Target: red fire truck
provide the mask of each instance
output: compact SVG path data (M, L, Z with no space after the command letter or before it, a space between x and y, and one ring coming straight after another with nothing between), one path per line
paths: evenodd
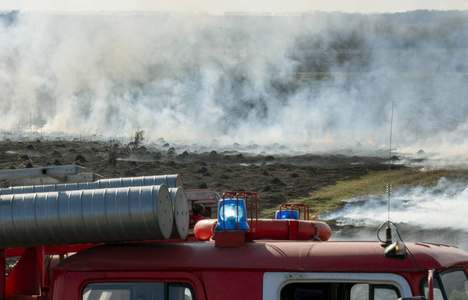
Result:
M292 299L468 299L468 254L456 247L419 242L413 243L393 242L391 237L381 241L329 241L332 231L326 223L309 219L306 207L294 205L280 207L274 219L259 219L257 215L257 198L255 193L230 192L220 195L210 190L183 190L179 176L161 176L105 180L84 184L60 184L0 189L0 249L1 260L0 299L133 300L168 299ZM204 217L210 209L216 210L217 219Z

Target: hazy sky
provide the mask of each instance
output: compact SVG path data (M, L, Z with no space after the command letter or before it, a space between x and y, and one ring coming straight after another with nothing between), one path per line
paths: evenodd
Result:
M150 11L183 11L208 12L218 14L226 12L262 12L279 13L309 11L335 11L368 13L379 12L400 12L419 9L442 10L468 10L468 0L395 0L391 1L373 0L258 0L152 0L40 0L33 1L27 0L0 0L0 10L10 10L14 9L25 10L60 11L116 11L127 10Z

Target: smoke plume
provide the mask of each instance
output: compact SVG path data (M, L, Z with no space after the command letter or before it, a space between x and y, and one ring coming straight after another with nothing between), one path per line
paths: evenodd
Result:
M458 181L452 181L442 177L434 187L428 188L420 186L410 190L400 190L395 192L390 199L390 220L397 224L404 241L423 241L456 245L468 251L467 237L468 233L468 221L465 214L468 209L468 183L465 178ZM378 198L368 197L364 199L347 199L344 208L322 217L336 221L342 229L332 236L337 239L345 239L354 238L374 240L378 226L385 222L388 217L388 205L387 198ZM381 238L385 239L385 233L382 229ZM357 226L360 230L353 230Z
M39 128L46 133L59 132L75 135L85 132L97 133L106 138L122 136L142 128L153 141L161 137L170 142L208 144L215 140L222 144L251 143L262 145L277 143L296 149L317 150L326 148L379 147L388 147L391 102L395 101L394 146L402 151L414 152L422 148L429 153L467 154L468 117L468 13L457 11L448 12L416 11L394 14L305 13L293 16L230 15L218 16L206 14L134 13L58 14L17 12L3 13L0 18L0 113L2 117L1 130L12 133L19 128Z

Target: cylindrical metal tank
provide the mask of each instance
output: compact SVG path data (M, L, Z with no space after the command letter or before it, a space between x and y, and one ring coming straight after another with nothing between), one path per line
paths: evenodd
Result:
M112 242L159 239L166 239L171 236L173 225L173 206L168 188L164 185L152 186L115 188L22 194L16 194L0 196L0 248L8 248L105 242Z
M4 188L0 189L0 195L15 194L36 193L40 192L63 191L91 189L111 188L137 186L142 186L159 185L164 184L169 187L183 187L182 177L177 174L175 175L162 175L152 176L130 177L107 179L103 179L93 182L75 183L63 184L47 185L23 186Z
M169 238L174 239L186 239L188 235L189 223L189 216L188 203L185 192L184 192L183 188L179 187L180 188L170 188L169 191L170 192L173 205L174 219L171 237Z

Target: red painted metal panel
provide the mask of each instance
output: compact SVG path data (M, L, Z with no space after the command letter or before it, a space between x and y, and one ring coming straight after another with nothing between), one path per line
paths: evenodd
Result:
M42 247L44 250L44 254L47 255L57 255L66 254L74 252L78 252L88 248L93 247L99 245L103 245L103 243L98 243L100 244L84 244L72 245L50 246L46 246ZM22 256L26 248L12 248L10 249L6 249L7 258L8 257L18 257Z
M0 294L0 300L4 300L5 298L5 291L6 271L6 253L5 249L0 249Z
M293 220L287 220L289 237L288 236L289 240L297 240L299 236L299 225L297 221Z
M243 272L239 271L235 272L227 270L222 271L203 271L202 274L208 300L209 299L237 300L240 299L262 299L263 272Z
M401 259L384 258L384 250L378 242L325 242L271 241L261 242L257 241L238 248L215 248L213 242L171 243L151 243L112 245L106 245L88 249L70 257L58 265L56 269L83 270L110 270L115 269L138 270L205 270L209 269L256 270L272 271L276 270L305 271L328 271L357 272L361 271L374 272L398 272L404 270L404 272L415 272L419 270L411 256ZM446 247L422 245L407 243L408 247L418 261L418 265L422 270L443 268L462 262L468 262L468 254L461 250L453 247Z
M12 295L8 297L8 300L45 300L49 299L48 296L29 295L28 295Z
M240 247L244 246L245 242L245 232L241 231L217 231L215 235L216 239L215 242L215 246L218 247Z
M43 273L44 258L43 251L40 247L35 247L33 248L27 248L15 267L9 275L6 281L6 290L5 295L7 298L11 295L41 295L41 284Z

